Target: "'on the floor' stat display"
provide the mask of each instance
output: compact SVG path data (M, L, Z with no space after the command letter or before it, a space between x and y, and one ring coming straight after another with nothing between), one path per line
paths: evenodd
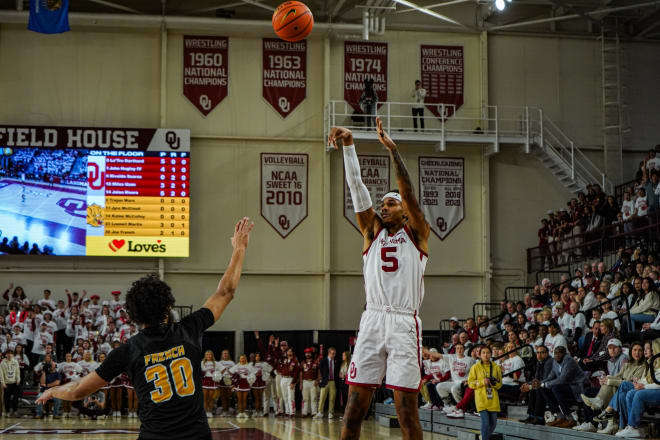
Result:
M0 254L118 256L185 257L189 256L190 189L190 132L186 129L166 129L10 126L0 126Z

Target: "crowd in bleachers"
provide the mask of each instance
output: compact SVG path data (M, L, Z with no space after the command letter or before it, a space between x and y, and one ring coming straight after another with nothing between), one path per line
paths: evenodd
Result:
M6 417L18 417L18 403L25 386L38 386L40 394L47 388L75 380L95 370L109 353L137 333L138 329L129 316L120 291L113 291L111 300L101 300L100 295L65 291L66 299L54 301L50 290L43 290L43 297L37 300L28 298L22 287L10 285L3 295L7 309L6 315L0 314L0 399L0 412ZM341 407L347 403L347 387L344 383L351 357L350 352L338 354L332 346L325 351L316 343L304 349L304 359L299 360L294 350L286 341L272 335L265 341L259 339L259 333L255 332L259 351L231 358L229 350L217 350L221 355L217 360L212 350L206 350L202 364L204 403L208 418L216 416L241 418L267 416L271 410L276 416L294 417L300 407L302 416L334 418L335 407ZM76 416L98 418L127 416L134 419L137 415L138 405L136 396L128 376L121 374L100 391L82 401L72 403L55 399L49 412L55 418ZM37 405L33 410L33 417L43 418L48 410ZM172 309L172 320L179 321L179 315Z
M14 150L7 164L0 168L0 175L13 178L24 179L52 184L65 184L81 186L86 186L86 167L81 159L87 155L86 151L70 149L46 149L27 148Z
M477 361L482 347L489 346L504 375L499 398L512 403L527 402L529 415L523 422L633 438L646 436L642 418L647 409L660 404L660 387L652 378L660 378L660 362L649 362L653 355L660 353L660 263L657 257L637 249L633 252L621 249L612 268L597 261L576 270L572 278L565 274L557 285L545 279L518 302L510 301L501 304L502 311L494 317L480 316L469 318L462 324L458 318L451 318L449 341L439 349L430 349L425 356L423 393L426 409L442 410L451 418L460 418L474 407L474 391L467 386L467 376L471 366Z
M585 192L579 192L576 197L568 201L566 207L555 211L551 210L547 213L548 217L541 220L541 226L537 232L542 258L541 267L552 267L567 263L570 256L589 256L590 250L588 246L582 247L583 243L599 236L609 236L626 233L645 226L654 221L660 205L660 157L656 157L656 150L649 150L646 159L642 161L634 183L626 187L622 194L622 200L617 200L614 195L605 194L598 184L588 184Z

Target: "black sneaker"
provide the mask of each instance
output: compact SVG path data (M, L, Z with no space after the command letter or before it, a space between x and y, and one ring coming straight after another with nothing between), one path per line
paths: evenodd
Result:
M532 424L535 419L535 418L531 416L528 416L528 417L524 419L518 420L520 423L530 424L531 422Z
M614 417L615 413L613 412L608 412L604 409L599 415L593 418L593 421L597 423L606 422L610 419Z

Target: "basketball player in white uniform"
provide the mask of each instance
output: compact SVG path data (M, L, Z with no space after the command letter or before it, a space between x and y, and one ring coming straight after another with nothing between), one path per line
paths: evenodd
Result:
M374 389L380 386L385 375L387 388L393 390L398 419L405 439L422 439L417 403L421 380L421 349L422 327L418 315L424 295L423 276L428 257L428 240L430 228L423 215L406 168L395 143L382 129L382 122L377 118L378 139L388 149L395 168L399 192L388 192L380 203L380 216L375 213L368 190L361 180L360 169L351 132L345 128L336 127L331 130L328 142L337 149L336 140L342 140L346 177L357 216L358 225L364 237L363 252L364 266L363 270L367 304L360 322L358 338L346 381L349 386L349 395L344 417L342 439L359 439L362 421L369 407Z

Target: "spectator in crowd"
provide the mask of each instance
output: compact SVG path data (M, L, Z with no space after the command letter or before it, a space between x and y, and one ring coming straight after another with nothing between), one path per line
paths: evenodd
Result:
M335 402L337 386L336 384L339 379L340 364L337 359L335 359L336 350L334 347L330 347L326 358L321 361L320 368L321 379L319 384L321 389L318 410L315 418L322 418L326 399L328 399L328 419L333 419L334 417Z
M565 428L571 428L576 426L576 422L570 417L570 409L573 404L580 401L580 396L583 392L584 373L579 367L576 361L568 354L565 346L555 347L553 368L551 373L547 380L541 383L543 390L543 394L553 415L547 422L547 426L555 426Z
M653 280L647 277L642 280L641 285L641 292L634 304L630 309L630 316L631 320L630 327L631 331L635 331L638 323L649 323L653 322L656 314L654 311L660 309L660 298L655 290L655 286Z
M451 376L450 380L437 383L436 390L438 394L444 403L444 412L449 413L455 411L455 406L451 404L450 394L456 403L460 402L462 398L462 386L466 384L468 373L473 363L473 359L465 354L465 349L464 344L460 343L456 345L456 354L438 354L437 358L446 362L451 372Z
M416 132L418 128L418 119L419 119L421 131L424 132L424 103L426 95L426 90L422 86L421 80L415 80L414 88L410 96L413 98L412 113L414 129Z
M0 363L0 381L4 397L4 409L6 417L14 417L18 410L19 388L21 381L19 362L14 357L14 351L10 349L5 352L5 357Z
M468 384L470 388L474 390L476 408L480 415L481 423L481 440L489 440L495 430L497 422L497 417L500 410L500 405L498 391L502 386L502 374L500 368L495 362L491 360L491 349L487 346L482 346L480 352L480 361L471 367L469 371Z

